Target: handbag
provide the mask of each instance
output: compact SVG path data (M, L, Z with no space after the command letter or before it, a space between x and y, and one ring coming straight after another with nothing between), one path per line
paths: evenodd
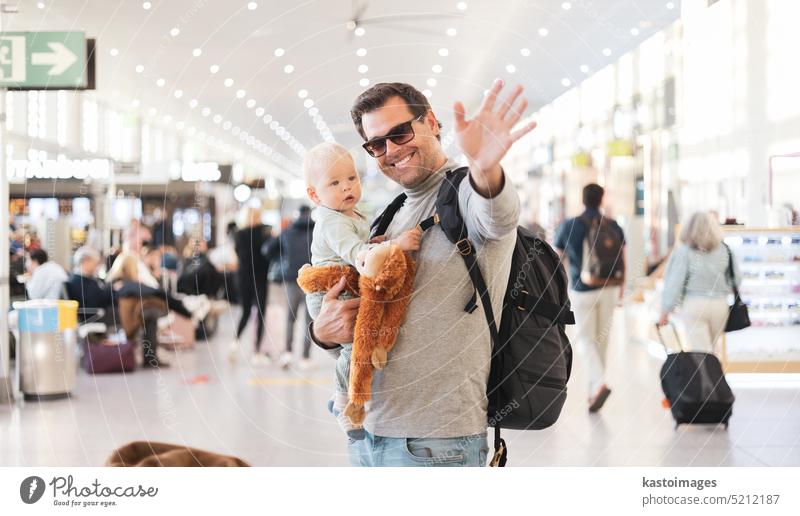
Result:
M734 301L731 307L725 328L725 332L730 332L740 330L751 326L747 305L741 299L735 280L733 272L733 259L731 251L729 247L725 244L728 254L729 261L727 271L727 275L731 282L734 295Z

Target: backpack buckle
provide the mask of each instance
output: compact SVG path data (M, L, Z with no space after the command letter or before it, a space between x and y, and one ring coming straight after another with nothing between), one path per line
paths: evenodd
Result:
M459 252L462 256L469 256L472 252L472 246L468 238L464 238L456 242L456 246Z
M494 454L489 464L489 467L503 467L505 464L505 460L507 452L504 441L501 442L497 450Z

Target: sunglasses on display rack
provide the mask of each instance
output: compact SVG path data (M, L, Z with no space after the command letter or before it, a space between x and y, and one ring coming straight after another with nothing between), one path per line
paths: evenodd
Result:
M395 145L402 145L414 140L415 134L412 126L413 122L423 120L424 114L413 119L393 127L386 135L372 138L363 144L362 146L370 156L377 158L387 153L387 140L391 140Z

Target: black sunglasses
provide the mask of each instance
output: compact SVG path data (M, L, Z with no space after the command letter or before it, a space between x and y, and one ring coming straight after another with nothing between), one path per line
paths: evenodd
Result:
M364 143L362 146L370 156L375 157L383 156L387 151L387 140L391 140L395 145L402 145L412 141L415 135L412 125L413 122L421 120L425 116L424 114L392 128L386 135L373 138Z

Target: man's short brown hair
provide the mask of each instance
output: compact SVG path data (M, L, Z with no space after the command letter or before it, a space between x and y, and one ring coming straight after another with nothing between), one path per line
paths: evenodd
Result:
M413 86L406 83L379 83L360 94L351 109L351 116L358 132L366 142L367 137L363 129L362 120L363 115L374 111L380 108L392 97L399 97L404 100L412 114L418 117L425 115L432 110L427 98ZM436 120L441 129L442 124Z

